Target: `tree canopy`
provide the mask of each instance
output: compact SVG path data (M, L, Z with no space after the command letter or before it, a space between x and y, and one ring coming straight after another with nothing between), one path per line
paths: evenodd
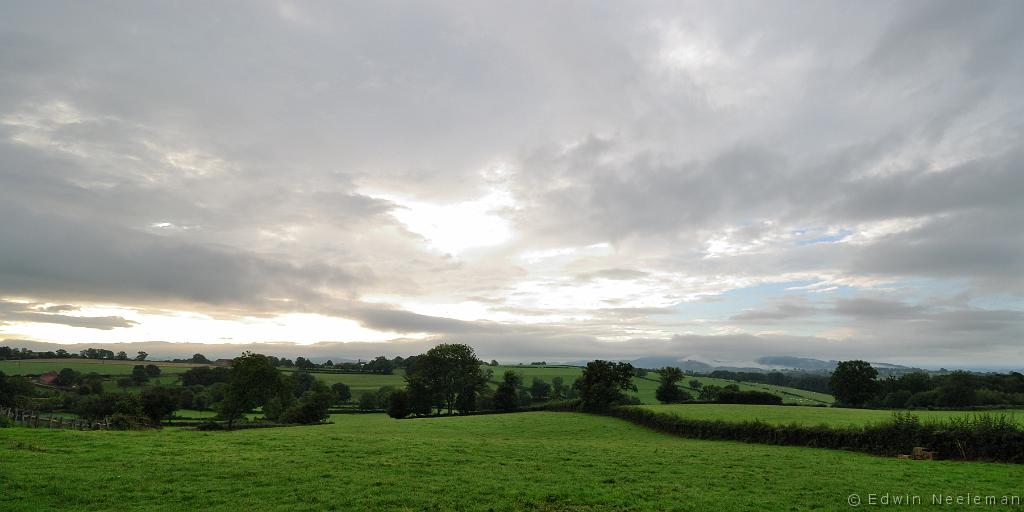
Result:
M831 390L837 401L843 404L854 406L862 406L876 394L878 384L876 380L878 373L868 362L860 360L853 360L839 362L830 379L829 384Z
M589 411L605 411L615 404L623 402L625 398L624 391L637 389L631 381L635 371L631 364L623 362L612 362L599 360L588 363L581 378L573 385L578 389L583 409Z
M481 363L472 348L463 344L442 344L432 348L419 357L409 373L408 382L416 381L425 388L430 397L450 414L455 410L466 412L475 410L477 393L487 384L480 367ZM416 391L411 393L415 399L422 391Z

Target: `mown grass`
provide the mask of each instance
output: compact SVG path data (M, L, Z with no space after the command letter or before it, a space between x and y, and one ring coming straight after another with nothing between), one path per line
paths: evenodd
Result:
M923 495L926 504L932 493L1019 494L1024 466L957 462L912 462L839 451L691 440L660 434L613 418L581 414L544 412L397 421L382 415L338 415L332 425L223 432L201 432L177 429L137 432L0 429L0 510L334 510L686 510L844 510L849 494L891 493Z
M762 405L714 404L675 404L673 405L644 405L639 407L656 412L673 414L681 417L702 420L747 421L759 420L768 424L779 425L799 424L808 425L852 426L883 422L892 418L894 411L884 410L852 409L816 407L794 407ZM1024 410L962 411L923 411L899 411L910 413L919 417L924 421L931 419L938 420L982 414L999 416L1003 415L1019 423L1024 424Z
M206 366L187 363L172 363L128 360L129 361L110 360L67 359L34 359L30 360L10 360L0 361L0 371L8 375L38 375L67 368L86 374L94 372L103 375L129 375L135 365L154 364L161 368L162 374L180 374L196 366Z

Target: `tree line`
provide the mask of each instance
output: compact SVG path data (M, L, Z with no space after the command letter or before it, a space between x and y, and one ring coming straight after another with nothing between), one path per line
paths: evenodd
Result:
M105 349L90 348L84 349L76 353L70 352L63 348L52 351L37 352L26 348L12 348L8 346L0 346L0 360L58 359L73 359L77 358L84 359L117 360L130 360L145 361L149 354L144 351L138 351L135 356L131 357L124 351L115 352Z
M957 408L987 406L991 407L1024 405L1024 375L1018 372L1000 373L975 373L959 370L940 375L934 375L920 371L879 379L878 371L865 360L841 361L830 376L829 387L838 404L844 406L900 409L905 408Z
M827 394L829 393L829 374L813 373L799 371L792 371L782 372L778 371L760 372L745 372L721 370L716 370L706 375L710 377L727 380L751 382L780 386Z

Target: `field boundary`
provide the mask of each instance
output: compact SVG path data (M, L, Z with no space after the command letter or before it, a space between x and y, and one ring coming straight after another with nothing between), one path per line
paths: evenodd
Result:
M110 421L93 421L78 419L66 418L59 416L40 416L38 411L27 410L16 408L0 407L0 416L4 416L25 427L36 428L87 430L105 430L110 428Z
M831 427L823 425L811 426L797 424L773 425L760 421L731 422L720 420L705 420L685 418L665 413L658 413L637 407L624 406L612 408L604 414L658 431L687 438L738 441L749 443L836 449L888 456L910 453L915 447L925 447L936 452L944 459L1024 463L1024 428L1002 416L983 415L972 418L921 421L919 417L909 414L895 414L889 422L859 426ZM553 412L567 409L552 407Z

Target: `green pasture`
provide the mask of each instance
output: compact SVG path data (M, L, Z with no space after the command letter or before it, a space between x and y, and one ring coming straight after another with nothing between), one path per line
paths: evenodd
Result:
M0 361L0 371L8 375L38 375L53 371L59 371L64 368L70 368L83 374L96 373L103 375L129 375L135 365L154 364L161 368L163 374L182 373L195 366L207 366L188 363L172 363L148 361L120 360L66 359L32 359L30 360L8 360Z
M711 385L722 387L732 384L736 385L742 390L752 390L769 392L781 396L784 403L800 405L830 405L833 401L833 397L826 394L779 386L747 382L739 382L707 377L687 376L678 384L695 396L699 391L690 388L690 381L695 379L700 381L702 386ZM537 366L525 365L504 365L495 367L484 367L493 369L493 379L499 382L505 371L512 370L524 376L524 383L528 386L534 376L549 382L556 376L562 377L566 385L571 385L582 373L582 367ZM633 382L637 387L636 396L645 404L658 404L655 394L658 384L658 375L650 371L645 378L634 378Z
M389 375L375 374L351 374L310 372L315 378L329 385L340 382L345 383L351 389L353 400L357 400L361 393L366 391L375 392L382 387L387 386L403 387L405 384L403 370L396 370L393 374ZM291 372L291 370L286 370L286 373Z
M932 494L968 493L986 495L1021 494L1024 466L968 462L917 462L832 450L692 440L657 433L615 418L582 414L541 412L394 421L384 415L336 415L329 425L214 432L169 428L156 431L83 431L12 428L0 430L0 511L107 510L319 511L323 510L534 511L661 511L846 510L850 495L909 493L923 496L927 505Z
M690 387L690 381L695 380L701 381L701 387L711 385L722 387L729 385L736 385L743 391L760 391L767 392L781 396L784 403L799 405L831 405L834 400L831 395L781 386L749 382L734 381L701 376L685 376L679 385L695 397L700 393L698 389ZM634 382L638 388L637 395L644 404L657 404L655 392L659 384L657 374L652 372L644 378L635 378Z
M672 405L645 405L639 406L656 412L668 413L687 418L707 420L740 421L748 421L759 420L767 423L781 425L793 424L843 426L883 422L891 418L895 411L885 410L853 409L824 407L797 407L762 405L718 404L674 404ZM981 414L996 415L1004 415L1024 425L1024 410L960 411L923 411L900 411L918 416L924 421L931 419L937 420Z

